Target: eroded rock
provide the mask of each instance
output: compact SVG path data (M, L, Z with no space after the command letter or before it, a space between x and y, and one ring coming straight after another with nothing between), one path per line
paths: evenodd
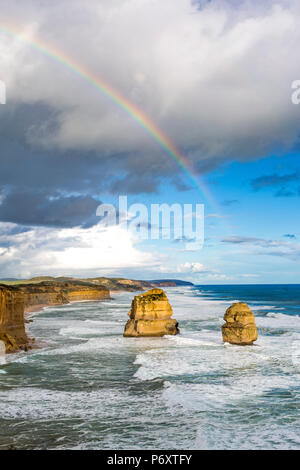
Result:
M246 303L235 303L227 309L224 316L225 324L223 324L222 329L223 341L231 344L244 345L252 345L254 341L256 341L258 336L255 322L255 318L252 312L249 307Z
M130 319L126 323L124 334L125 337L154 336L175 335L179 333L178 324L176 320L171 318L173 311L171 306L165 293L162 289L152 289L147 292L134 297L129 314Z

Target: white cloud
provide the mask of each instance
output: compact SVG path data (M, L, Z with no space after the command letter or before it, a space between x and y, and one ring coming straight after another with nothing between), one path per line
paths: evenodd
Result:
M215 213L216 214L209 214L204 217L209 218L215 218L220 219L228 217L227 215L223 215Z
M289 259L294 261L298 261L300 256L300 244L293 241L276 240L241 236L233 236L222 239L222 242L230 245L241 246L241 247L246 246L247 248L247 253L249 253L249 248L253 254L281 257Z
M186 262L177 266L177 272L180 273L188 273L192 274L194 273L198 273L205 270L206 269L204 265L198 262Z
M0 268L2 277L27 277L39 274L55 274L97 275L103 270L106 274L129 268L136 269L146 266L154 269L158 262L152 254L144 252L135 247L130 232L118 226L110 227L104 230L98 225L87 229L77 228L63 229L41 228L33 228L21 233L14 233L15 225L0 223Z

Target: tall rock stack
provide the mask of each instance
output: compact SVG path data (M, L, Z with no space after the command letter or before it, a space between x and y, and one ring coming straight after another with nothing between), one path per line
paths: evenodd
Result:
M152 289L147 292L134 297L129 314L129 319L126 324L124 334L125 337L136 337L143 336L149 337L154 336L175 335L179 333L178 324L176 320L171 318L173 313L172 308L165 293L162 289Z
M255 318L252 312L246 303L235 303L227 309L224 316L225 324L223 324L222 329L223 341L233 344L240 345L252 345L254 341L256 341L258 336L255 322Z

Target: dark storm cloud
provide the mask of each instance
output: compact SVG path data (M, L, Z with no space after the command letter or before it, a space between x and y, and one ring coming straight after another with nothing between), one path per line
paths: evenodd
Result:
M162 130L199 173L207 172L225 161L255 159L266 156L275 149L279 153L296 145L299 133L299 110L291 105L289 86L298 73L297 57L300 37L300 2L289 0L280 5L273 1L261 2L202 2L199 10L191 0L163 0L146 0L74 1L70 10L65 2L30 0L23 2L12 0L1 4L1 14L18 25L33 38L40 37L68 55L116 88ZM108 188L112 191L153 192L164 177L170 177L176 184L176 176L182 174L176 166L168 163L168 158L157 146L152 137L115 103L88 82L24 43L2 34L0 38L1 78L7 82L8 103L0 112L9 118L9 102L21 105L14 115L13 127L5 134L8 146L5 158L12 157L17 166L26 166L28 184L50 186L55 181L59 188L66 190L87 187L91 190ZM9 168L6 161L6 174L13 170L16 180L21 179L17 168ZM37 109L22 108L26 104Z
M121 194L125 191L127 193L134 194L153 193L158 188L159 184L159 177L152 177L149 175L142 175L133 173L126 176L122 178L117 178L111 183L110 188L111 191L116 194Z
M135 194L154 192L158 188L161 179L171 175L173 166L162 152L155 152L150 155L120 152L115 154L108 154L99 150L49 148L28 143L27 139L28 133L42 122L47 122L47 127L57 128L57 115L52 108L39 103L34 105L23 105L8 104L4 107L0 107L0 126L1 158L0 187L21 187L26 190L37 191L48 189L49 193L53 190L89 193L94 196L105 190L114 194L129 193Z
M200 11L191 0L163 0L146 0L74 1L70 10L65 2L13 1L1 3L1 14L18 25L34 40L39 36L110 84L149 117L189 161L197 173L202 174L233 158L243 161L265 157L275 148L279 153L296 145L299 133L298 109L290 102L290 84L298 72L297 56L300 37L300 3L291 1L273 9L274 2L268 1L262 9L259 2L202 2ZM40 198L42 207L48 209L49 215L43 215L39 206L33 205L41 224L62 226L80 223L92 223L84 214L90 203L105 191L115 194L143 194L156 192L160 185L170 182L183 191L191 188L182 171L165 153L146 126L139 126L128 112L90 83L22 41L0 34L1 77L7 84L7 104L0 107L0 147L1 156L0 187L6 196L1 208L2 220L39 223L36 217L25 210L24 202L33 203ZM287 181L276 175L255 179L251 185L255 191L272 184L278 187L278 196L288 195L285 185L293 180L292 174ZM21 198L24 193L23 215L11 205ZM76 193L77 201L59 195L55 201L50 198L54 195ZM77 203L79 216L72 215L72 209ZM252 70L248 75L242 70ZM233 200L224 204L234 204Z
M62 196L54 195L50 196L47 194L39 192L30 192L28 191L22 192L15 191L6 195L2 200L0 207L0 222L9 222L22 225L60 227L89 226L99 222L99 218L95 216L96 209L100 202L89 196Z

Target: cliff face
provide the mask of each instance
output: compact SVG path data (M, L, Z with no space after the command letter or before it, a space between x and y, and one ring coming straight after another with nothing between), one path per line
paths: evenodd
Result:
M73 301L90 300L102 300L110 298L109 290L105 287L98 285L76 281L69 281L67 282L43 282L36 284L29 284L19 285L18 288L24 295L24 303L27 310L32 306L43 305L55 305L66 304Z
M129 315L130 318L125 326L124 337L149 336L155 336L174 335L179 333L178 324L176 320L171 318L173 313L172 308L163 290L159 289L152 289L152 290L134 297Z
M242 345L252 345L254 341L256 341L258 336L255 322L255 318L252 312L249 307L246 303L235 303L227 309L225 314L224 319L226 323L222 327L223 341L233 344Z
M6 352L14 352L20 349L27 350L30 345L30 341L26 335L24 323L24 294L15 288L0 285L0 340L4 342L6 347Z
M0 285L0 341L4 341L6 348L6 352L15 352L21 349L26 350L30 348L33 341L27 337L24 324L24 310L30 311L35 306L57 305L66 304L73 301L92 300L98 301L110 298L109 290L103 286L77 281L69 281L67 282L43 282L35 284L22 284L15 287Z

